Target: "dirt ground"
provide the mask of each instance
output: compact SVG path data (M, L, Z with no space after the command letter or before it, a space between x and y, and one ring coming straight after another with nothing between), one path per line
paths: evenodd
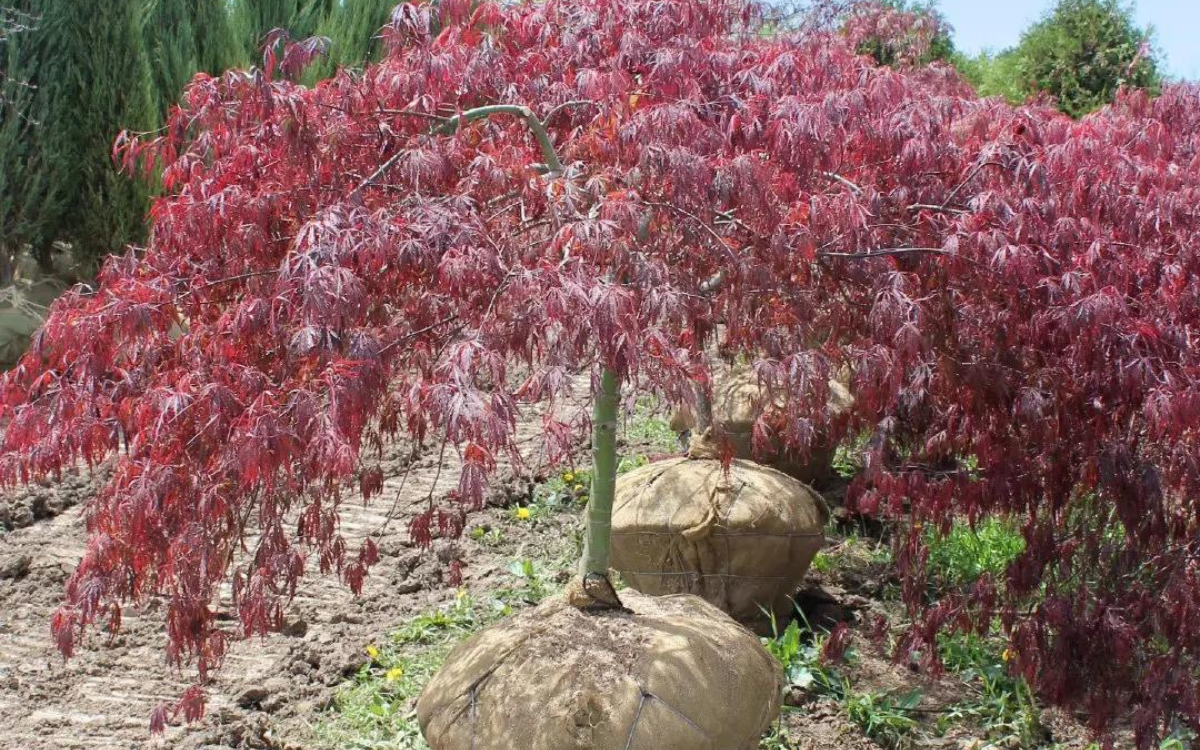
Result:
M100 478L81 474L0 496L0 629L0 750L53 750L169 748L219 750L234 748L313 749L311 727L318 713L331 704L336 687L366 662L365 645L380 640L414 615L452 600L455 592L442 581L448 560L467 560L465 587L473 591L501 585L510 560L471 540L438 541L428 553L416 550L407 538L407 520L438 478L447 485L456 479L457 467L449 452L440 474L435 450L411 460L406 445L393 450L384 496L369 506L345 505L341 522L350 545L369 534L376 535L382 557L358 598L331 577L307 577L290 609L285 631L258 641L237 643L211 687L208 715L194 726L171 726L163 737L150 738L147 721L154 704L178 697L191 678L164 668L162 624L155 606L126 613L122 632L112 639L96 634L65 664L49 638L49 619L59 600L63 584L83 550L84 527L79 508ZM877 747L832 702L817 700L785 714L784 725L795 747L828 750L863 750ZM887 570L864 576L813 575L809 595L824 614L862 624L874 608ZM964 687L952 681L929 682L865 648L855 668L855 683L871 689L920 686L931 704L952 700ZM492 502L502 506L530 493L529 482L502 476L494 486ZM1058 716L1055 740L1065 749L1086 746L1076 721ZM973 749L977 738L953 733L928 747ZM520 428L530 456L536 453L538 421L532 420ZM536 534L563 534L563 529L550 524L524 542L538 545ZM503 514L485 509L472 523Z

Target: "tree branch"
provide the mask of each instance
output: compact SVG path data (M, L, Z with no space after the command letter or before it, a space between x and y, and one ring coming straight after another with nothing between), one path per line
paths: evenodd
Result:
M862 196L863 192L863 189L852 181L838 174L830 172L821 172L820 174L827 178L838 182L842 184L852 191L856 195Z
M523 118L539 143L550 174L559 174L565 170L555 151L547 131L542 121L538 119L530 108L522 105L498 104L500 105L488 105L468 110L449 118L435 129L436 134L452 135L463 125L495 115L505 114Z
M955 257L963 257L955 253L939 248L913 247L891 248L873 250L863 253L818 252L818 257L852 259L865 259L912 254L934 254Z
M448 117L406 110L395 110L390 113L424 117L435 120L439 123L431 133L439 135L452 135L463 125L495 115L506 114L522 118L533 133L540 146L548 174L557 175L564 171L564 167L555 150L545 126L528 107L521 105L500 104L482 106ZM387 160L351 192L348 197L352 200L357 200L365 189L373 184L396 164L405 152L401 150Z

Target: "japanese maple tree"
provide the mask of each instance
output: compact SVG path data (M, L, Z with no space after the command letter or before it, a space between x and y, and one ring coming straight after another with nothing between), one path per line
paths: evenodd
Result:
M293 82L320 44L271 41L261 69L194 79L164 132L121 139L115 153L128 165L162 170L163 195L153 205L150 243L106 264L98 283L60 299L24 361L4 379L3 479L10 483L116 457L111 481L87 506L88 546L52 627L64 655L97 619L119 628L121 607L163 595L170 662L197 664L200 680L170 712L200 715L203 683L233 639L280 628L283 608L306 570L334 571L357 591L378 553L369 539L353 547L338 533L339 504L382 491L381 446L401 436L448 445L463 458L458 486L411 521L415 541L458 534L501 457L517 458L514 424L521 404L542 411L547 460L562 460L590 426L554 410L577 373L588 373L609 406L618 382L681 403L708 382L707 344L754 359L761 379L787 395L785 433L758 425L758 442L782 439L802 454L817 433L874 435L847 501L861 511L910 515L914 522L899 557L906 601L918 618L902 647L936 668L935 633L1003 624L1019 671L1051 702L1087 708L1098 731L1129 705L1145 748L1177 717L1199 730L1200 337L1200 89L1169 85L1156 100L1136 91L1078 123L1050 110L978 99L948 67L882 67L856 53L877 22L775 37L758 33L756 9L731 0L608 0L511 5L446 0L398 7L383 33L389 50L380 64L306 88ZM1001 513L1020 522L1027 547L1005 575L930 602L920 524L941 526ZM832 423L824 408L830 375L850 371L856 407ZM216 590L232 576L236 631L217 623Z

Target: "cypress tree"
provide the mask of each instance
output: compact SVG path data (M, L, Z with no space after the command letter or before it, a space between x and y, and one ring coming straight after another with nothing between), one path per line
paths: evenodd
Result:
M228 0L193 0L193 16L191 24L195 34L196 58L197 68L211 74L216 75L228 69L247 65L250 58L247 50L235 30L235 24Z
M322 27L332 13L341 11L336 0L308 0L303 5L293 20L290 31L294 39L304 39L319 33L318 29Z
M38 49L52 55L37 83L39 97L44 97L44 115L35 132L47 186L42 238L71 240L79 260L96 264L108 253L119 252L142 235L148 193L147 186L119 172L111 157L112 142L121 129L150 130L156 121L150 71L139 16L144 7L136 0L97 0L85 14L75 0L40 0L41 22L35 33L41 39Z
M290 29L307 0L240 0L237 10L238 24L238 32L243 38L250 52L250 59L257 61L263 37L274 28Z
M40 77L39 65L45 64L50 56L37 53L38 37L32 33L32 0L9 0L9 14L5 16L5 28L0 31L0 107L0 284L11 280L13 258L25 244L32 243L45 249L40 260L49 260L49 243L40 240L47 186L35 146L36 127L45 118L40 108L44 103L34 82Z
M337 0L337 5L317 30L317 35L329 37L331 42L328 56L314 63L308 80L325 78L334 74L338 68L360 66L369 60L379 59L382 48L378 38L381 28L388 22L395 4L394 0Z
M171 105L175 103L199 66L196 35L193 23L192 0L151 0L144 28L146 46L157 109L158 113L166 113Z

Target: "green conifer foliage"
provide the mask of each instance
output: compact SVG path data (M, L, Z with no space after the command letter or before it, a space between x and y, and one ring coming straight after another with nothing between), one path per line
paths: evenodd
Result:
M306 3L306 0L240 0L236 10L238 32L244 39L253 61L258 59L263 37L275 28L284 28L291 32L293 23Z
M315 62L306 77L309 81L332 76L340 67L357 67L370 60L377 60L382 52L379 33L383 26L388 23L395 4L394 0L335 0L337 4L316 31L317 35L329 37L331 43L328 56Z
M46 62L48 56L37 54L38 37L32 33L33 0L9 0L9 8L13 22L0 35L0 160L0 281L6 281L11 275L11 258L27 243L43 244L47 251L44 259L48 259L49 242L39 242L46 188L44 171L38 168L39 159L34 143L35 129L44 116L39 109L43 103L33 82L39 75L38 65Z
M196 34L193 24L193 0L151 0L144 26L145 39L157 111L164 114L176 102L184 87L190 80L199 66Z
M144 6L136 0L97 0L85 14L76 0L41 0L41 22L34 33L39 49L50 55L35 80L38 97L44 97L43 115L37 127L36 145L47 185L41 239L63 239L73 243L78 259L97 264L106 254L118 252L141 236L148 192L146 186L120 172L112 157L112 143L122 129L149 130L157 120L141 20Z
M228 69L247 65L250 59L249 51L236 32L231 6L228 0L190 0L193 15L191 24L195 35L198 69L216 75Z
M306 0L294 18L289 30L294 39L302 39L318 34L318 30L327 20L332 12L345 12L339 5L338 0Z

